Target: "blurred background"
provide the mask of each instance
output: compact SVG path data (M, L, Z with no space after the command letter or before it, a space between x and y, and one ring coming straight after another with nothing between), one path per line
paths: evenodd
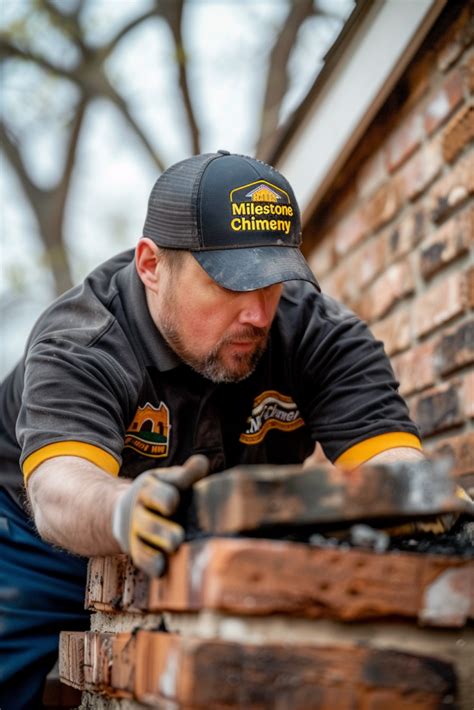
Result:
M134 245L142 229L148 196L156 177L169 165L194 153L225 149L261 157L304 99L324 64L324 59L354 7L354 0L69 0L3 0L0 5L1 111L2 150L0 184L1 224L1 328L0 377L5 375L21 354L29 331L37 316L53 298L81 280L95 266L113 254Z

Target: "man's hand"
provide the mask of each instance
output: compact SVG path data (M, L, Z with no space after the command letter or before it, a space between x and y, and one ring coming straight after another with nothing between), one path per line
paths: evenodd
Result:
M136 566L151 576L159 576L165 571L166 559L165 554L172 554L184 540L184 528L168 518L177 510L180 498L179 492L188 488L207 474L209 469L209 461L204 455L193 455L183 465L148 471L138 476L130 487L120 496L113 511L112 524L113 534L123 551L129 554Z

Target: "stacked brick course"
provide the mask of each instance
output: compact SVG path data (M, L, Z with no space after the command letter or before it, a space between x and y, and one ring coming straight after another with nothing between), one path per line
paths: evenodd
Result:
M312 267L326 292L347 304L370 325L376 337L383 341L415 421L419 424L428 453L439 449L456 454L473 448L474 382L471 370L474 359L473 281L474 209L474 64L473 29L474 3L449 3L394 91L339 175L338 182L311 219L306 231L305 249ZM461 456L466 485L473 486L474 454Z
M443 546L437 537L433 554L389 548L388 534L369 529L375 539L351 540L356 528L348 528L365 513L380 524L410 518L412 524L428 513L462 513L474 520L474 504L455 496L455 483L448 473L423 464L405 464L406 479L397 467L364 467L350 475L327 466L301 472L291 467L252 467L213 475L195 485L194 499L181 511L189 539L170 560L166 575L152 580L134 568L127 556L91 559L85 606L94 612L90 632L64 632L61 639L60 672L63 681L84 692L82 708L136 708L146 706L177 709L308 710L342 708L374 710L384 704L387 710L424 710L452 705L467 710L474 695L474 634L470 626L474 618L474 523L467 524ZM250 513L232 520L233 531L244 528L248 537L224 537L230 500L238 510L244 493ZM426 488L427 476L433 480L428 502L415 491ZM197 519L215 534L210 536L195 528ZM337 521L339 542L332 536ZM355 502L345 510L351 493ZM216 511L209 526L210 508ZM324 483L314 488L315 479Z

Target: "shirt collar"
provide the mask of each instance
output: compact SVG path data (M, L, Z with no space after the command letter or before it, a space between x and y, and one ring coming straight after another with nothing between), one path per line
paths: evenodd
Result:
M182 364L181 360L166 342L151 317L146 299L145 288L137 273L132 251L132 261L119 273L117 279L122 307L130 334L132 347L139 351L145 366L152 366L163 372L173 369Z

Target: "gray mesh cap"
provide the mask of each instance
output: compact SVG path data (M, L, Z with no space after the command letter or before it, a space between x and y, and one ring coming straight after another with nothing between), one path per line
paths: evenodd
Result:
M248 291L291 280L305 280L320 288L300 250L301 238L301 225L299 209L291 187L285 178L272 167L256 159L219 150L216 154L205 154L192 157L173 165L158 178L151 192L143 234L162 247L190 251L208 275L220 285L233 291Z

